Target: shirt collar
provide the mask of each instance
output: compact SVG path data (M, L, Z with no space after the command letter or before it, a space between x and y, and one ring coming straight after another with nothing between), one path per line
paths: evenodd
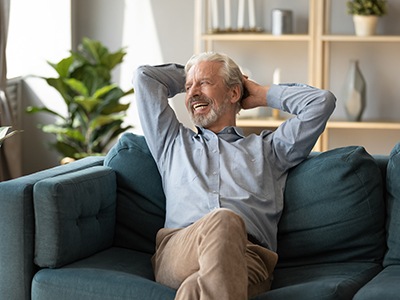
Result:
M206 140L210 140L212 137L217 136L229 142L238 140L245 137L242 129L238 127L232 126L228 126L221 130L220 132L216 134L210 130L206 129L202 127L196 126L198 132L196 136L202 135Z

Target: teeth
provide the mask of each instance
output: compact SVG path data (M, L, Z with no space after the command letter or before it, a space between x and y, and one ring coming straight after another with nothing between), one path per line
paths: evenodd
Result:
M202 107L207 106L207 104L195 104L194 106L193 104L193 109L197 110L198 109Z

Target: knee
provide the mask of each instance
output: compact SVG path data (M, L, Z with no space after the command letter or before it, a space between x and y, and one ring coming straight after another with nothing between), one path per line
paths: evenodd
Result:
M246 227L243 218L239 215L231 210L223 208L219 208L221 209L217 209L210 213L210 221L214 221L218 226L225 229L229 229L229 231L236 231L237 233L241 233L247 236Z
M228 219L226 220L237 219L242 219L240 215L229 209L225 208L219 208L214 210L209 214L214 216L222 220Z

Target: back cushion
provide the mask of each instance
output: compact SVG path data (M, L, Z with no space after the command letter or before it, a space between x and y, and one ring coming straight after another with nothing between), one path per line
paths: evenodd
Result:
M400 264L400 143L398 143L391 152L387 169L387 178L386 182L387 188L387 213L388 217L387 221L388 241L387 239L388 250L385 256L384 263L384 267L394 264Z
M164 225L165 211L165 198L162 187L161 179L160 175L143 136L138 136L131 133L125 133L119 140L117 144L110 150L105 159L104 164L110 167L116 172L117 178L117 207L115 245L154 254L155 246L155 237L158 230Z
M285 193L285 205L278 232L278 242L279 266L294 266L324 262L363 261L377 261L382 260L385 248L384 214L384 205L381 173L373 158L361 147L351 146L328 151L306 160L289 172Z

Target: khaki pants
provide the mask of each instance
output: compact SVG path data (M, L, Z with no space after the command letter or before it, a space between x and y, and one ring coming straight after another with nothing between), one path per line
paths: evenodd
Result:
M240 216L228 209L219 209L210 213L189 227L181 229L162 229L158 232L156 242L156 252L153 258L153 264L156 281L177 290L176 299L192 300L197 299L247 299L270 289L272 277L272 273L277 261L277 254L263 247L254 244L248 241L244 222Z

